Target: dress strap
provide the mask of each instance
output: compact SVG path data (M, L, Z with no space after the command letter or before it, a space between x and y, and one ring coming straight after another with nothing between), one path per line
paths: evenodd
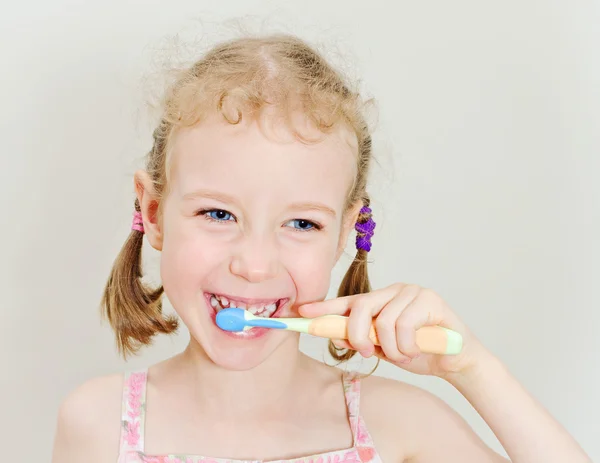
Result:
M373 441L368 431L364 421L360 413L360 398L361 380L360 373L346 370L343 374L343 383L349 419L355 447L373 447Z
M144 433L146 402L147 370L130 371L125 374L122 402L121 433L120 444L121 453L132 450L142 452L144 451Z

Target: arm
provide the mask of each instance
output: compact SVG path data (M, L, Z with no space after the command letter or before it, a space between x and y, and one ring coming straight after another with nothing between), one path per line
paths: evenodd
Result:
M336 346L356 349L366 357L374 355L412 373L437 376L448 381L472 404L496 435L513 463L589 463L590 459L572 437L525 391L500 362L481 344L441 297L435 291L413 284L397 283L384 289L301 306L299 310L302 316L311 317L327 314L348 315L348 340L334 340ZM460 427L450 411L440 405L427 412L436 417L430 425L420 427L422 445L412 452L414 462L457 461L465 462L502 461L490 453L480 457L475 456L477 441L474 436L458 432ZM462 351L456 355L435 355L421 353L416 341L416 331L425 326L442 326L460 333L463 339ZM369 337L369 332L374 323L380 343L376 347ZM420 416L418 411L413 411L411 418ZM434 448L444 447L437 456Z
M447 375L446 379L469 401L493 431L514 463L542 462L547 463L591 463L591 460L572 437L518 382L498 359L488 353L481 361L477 362L477 366L463 373Z

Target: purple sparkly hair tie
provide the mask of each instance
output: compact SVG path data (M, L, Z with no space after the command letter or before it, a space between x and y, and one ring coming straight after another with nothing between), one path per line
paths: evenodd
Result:
M355 225L355 229L357 233L356 240L356 248L360 250L364 250L368 252L371 250L371 238L374 234L374 230L376 226L375 222L371 216L371 208L365 206L360 209L360 214L364 214L369 216L368 220L364 222L357 221Z

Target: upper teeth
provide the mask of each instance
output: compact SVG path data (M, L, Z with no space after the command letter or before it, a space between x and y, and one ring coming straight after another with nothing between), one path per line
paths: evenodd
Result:
M276 301L268 304L256 304L248 305L242 302L230 301L224 296L211 295L211 305L218 311L230 307L235 307L247 310L253 314L262 317L271 317L277 308Z

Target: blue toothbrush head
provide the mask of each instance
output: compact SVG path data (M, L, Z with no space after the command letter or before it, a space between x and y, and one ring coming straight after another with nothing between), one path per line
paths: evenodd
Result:
M248 324L245 316L247 311L239 308L227 308L219 311L216 315L216 323L222 330L226 331L237 332L244 331L244 329Z
M237 308L227 308L219 311L216 316L216 323L218 327L225 331L238 332L251 329L253 327L257 327L277 329L288 329L288 324L279 320L275 320L268 318L264 318L258 317L243 309Z

